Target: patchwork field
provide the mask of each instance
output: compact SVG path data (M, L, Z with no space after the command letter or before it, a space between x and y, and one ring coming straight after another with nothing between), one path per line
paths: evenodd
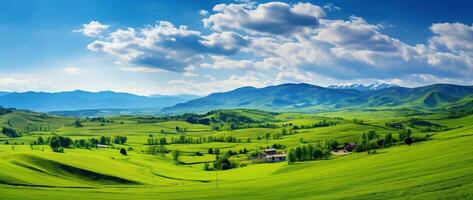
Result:
M74 119L51 116L51 123L59 125L53 130L24 132L21 137L12 138L2 135L0 149L0 199L220 199L432 199L473 199L473 129L472 116L450 119L440 114L412 115L408 112L399 110L338 112L314 114L285 113L277 114L255 111L237 110L232 117L242 117L231 121L226 112L227 121L221 121L221 116L203 116L209 118L213 117L216 122L209 125L201 123L191 123L181 119L153 119L143 123L143 118L128 116L106 118L103 122L81 119L81 126L74 126ZM407 128L415 138L424 138L408 146L399 141L388 147L375 148L376 153L363 151L342 155L333 155L329 158L305 161L269 163L256 162L248 159L253 154L276 144L283 145L278 151L283 151L301 145L309 145L327 141L337 141L339 148L347 142L357 142L361 134L373 131L381 138L391 132L396 139ZM45 138L54 134L75 140L97 138L101 136L127 136L125 144L111 144L105 148L83 148L72 145L61 153L53 152L49 145L29 145L40 136ZM217 156L209 153L209 148L225 152L241 152L230 157L231 161L241 164L235 168L224 170L204 170L205 163L212 164ZM169 152L161 154L149 154L151 145L147 143L149 138L166 138L167 143L163 145ZM201 138L235 137L236 141L197 142ZM172 143L182 136L195 139L194 143ZM173 158L173 151L182 152L177 162ZM390 122L399 122L403 127L394 129ZM313 125L324 121L332 124L319 127ZM120 148L127 149L127 155L120 155ZM69 121L60 127L58 122ZM247 120L247 123L237 123L238 120ZM245 148L249 153L241 153Z

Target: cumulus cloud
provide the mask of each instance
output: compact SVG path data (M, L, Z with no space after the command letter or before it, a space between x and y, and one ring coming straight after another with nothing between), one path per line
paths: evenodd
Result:
M291 4L280 2L259 3L239 0L237 3L215 5L211 11L202 10L198 13L204 17L203 22L205 31L190 30L185 26L176 26L170 22L160 21L153 25L142 28L129 28L110 31L109 26L94 22L84 25L81 32L96 39L87 46L89 50L106 53L117 58L120 63L137 71L150 72L165 70L182 73L185 78L205 78L208 82L200 84L187 80L177 80L168 84L176 85L181 84L201 91L206 86L218 90L223 88L210 87L213 84L236 87L240 84L274 83L285 82L310 82L314 83L327 82L375 80L384 80L397 83L402 80L414 82L415 79L429 81L451 81L455 79L473 79L473 26L460 23L436 23L431 26L432 35L426 44L408 44L396 38L383 33L385 26L368 22L361 17L352 16L347 19L326 19L324 9L331 11L341 9L330 3L322 7L309 3L299 3ZM210 69L215 70L260 73L269 75L252 79L248 76L236 76L223 80L214 77L208 78L207 74L198 74ZM239 84L232 85L232 81Z
M87 24L83 24L82 28L77 30L74 30L74 32L80 32L87 36L92 37L97 37L99 36L110 27L109 25L101 24L100 22L96 21L92 21Z
M213 9L214 13L207 18L203 19L204 26L217 31L232 30L242 30L251 33L261 33L285 35L295 32L307 27L315 27L319 24L318 19L325 15L323 9L318 6L308 3L299 3L292 5L280 2L270 2L256 6L248 3L238 4L222 4L216 5Z
M245 37L233 32L222 32L205 35L198 31L189 30L186 26L175 27L172 23L165 21L158 21L156 25L137 30L133 28L123 29L116 30L110 33L108 37L97 40L89 44L87 48L92 51L103 52L117 57L123 62L132 66L157 68L169 71L180 72L184 72L187 67L200 62L208 55L233 55L243 47L247 45L249 41Z
M451 51L457 53L466 53L472 55L473 51L473 25L469 26L461 23L435 23L430 28L435 35L429 40L433 48L441 47L442 46L447 48Z

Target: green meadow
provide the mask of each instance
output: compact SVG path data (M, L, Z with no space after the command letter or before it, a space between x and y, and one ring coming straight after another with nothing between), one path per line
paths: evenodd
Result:
M194 118L135 116L105 117L104 120L79 119L80 127L76 123L77 119L20 111L0 115L0 124L4 127L14 127L22 136L13 138L3 134L0 139L0 199L7 199L312 199L473 199L473 115L453 119L442 113L427 113L405 110L344 111L312 114L296 113L272 113L254 110L223 110ZM357 142L363 133L375 132L380 139L391 133L396 141L388 146L379 146L368 151L338 154L334 153L328 158L303 161L268 163L250 159L251 155L276 145L281 153L298 146L321 144L328 141L336 141L338 149L346 143ZM84 148L73 144L59 152L54 152L48 144L34 144L38 137L48 138L54 135L67 137L74 141L103 137L127 136L124 144L111 143L104 148ZM237 165L230 169L204 169L205 164L212 166L218 155L210 153L209 149L225 152L237 152L228 159ZM408 129L415 141L408 146L398 138ZM149 138L157 139L166 138L166 143L162 145L149 144ZM168 151L161 153L150 153L150 147L163 147ZM177 142L180 137L190 139L194 142ZM177 160L172 156L175 151L181 152ZM209 138L224 138L223 141L209 141ZM121 154L120 149L126 149L127 156ZM327 121L330 125L315 126ZM394 127L399 123L403 127Z

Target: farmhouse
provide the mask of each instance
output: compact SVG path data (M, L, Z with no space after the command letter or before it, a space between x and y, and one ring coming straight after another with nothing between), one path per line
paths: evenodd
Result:
M277 150L273 148L269 149L265 149L264 151L265 155L273 155L277 154Z
M264 155L263 159L264 159L268 162L281 162L286 160L286 153L278 154L276 149L272 148L273 149L265 149L264 151Z
M282 162L286 160L286 154L276 154L274 155L267 155L265 158L267 162Z
M357 144L355 143L345 143L344 148L344 150L348 152L352 152L353 151Z

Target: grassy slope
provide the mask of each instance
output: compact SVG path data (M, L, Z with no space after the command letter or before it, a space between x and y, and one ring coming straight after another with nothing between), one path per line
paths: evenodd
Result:
M399 198L426 199L471 199L473 192L473 127L470 116L453 121L431 119L435 122L457 128L449 131L436 133L431 141L415 144L411 146L400 146L382 150L376 155L361 153L339 157L326 161L316 161L304 162L289 166L285 163L251 165L244 167L216 173L202 170L202 164L182 165L175 165L171 159L151 156L132 151L128 157L121 156L113 149L84 150L78 149L69 149L63 154L46 151L31 151L27 146L16 146L15 151L9 146L0 145L0 181L21 184L54 186L54 188L4 185L0 188L0 196L4 199L76 199L80 197L87 199L154 199L158 198L171 199L284 199L292 198L303 199L393 199ZM391 130L377 126L383 124L385 120L400 119L404 118L391 113L359 113L355 117L367 120L369 125L357 125L346 123L332 127L309 129L309 132L284 137L276 142L294 145L301 135L308 140L348 136L374 128L381 133ZM248 144L238 144L218 143L191 145L169 145L170 149L176 148L188 151L204 150L209 147L241 148L240 146L254 147L275 142L263 140ZM50 161L76 167L83 170L72 170L60 171L61 167L41 164ZM195 157L186 154L182 160L192 162L212 159L210 155ZM295 121L302 124L320 120L320 116L311 116ZM90 180L90 174L101 174L113 181ZM211 134L249 134L241 130ZM333 113L328 115L351 117L346 113ZM219 191L216 191L216 174L219 179ZM286 114L278 118L297 117L299 116ZM123 180L134 183L127 185L119 184ZM91 188L67 188L63 186L86 187ZM146 137L137 135L136 142ZM63 133L75 132L65 128ZM118 129L111 129L110 134L119 130ZM169 128L173 128L174 124L168 124Z
M73 122L73 118L59 117L48 115L44 115L44 114L26 111L14 111L14 112L2 115L0 115L0 127L13 127L17 129L22 129L28 126L32 127L51 127L51 129L62 127Z

